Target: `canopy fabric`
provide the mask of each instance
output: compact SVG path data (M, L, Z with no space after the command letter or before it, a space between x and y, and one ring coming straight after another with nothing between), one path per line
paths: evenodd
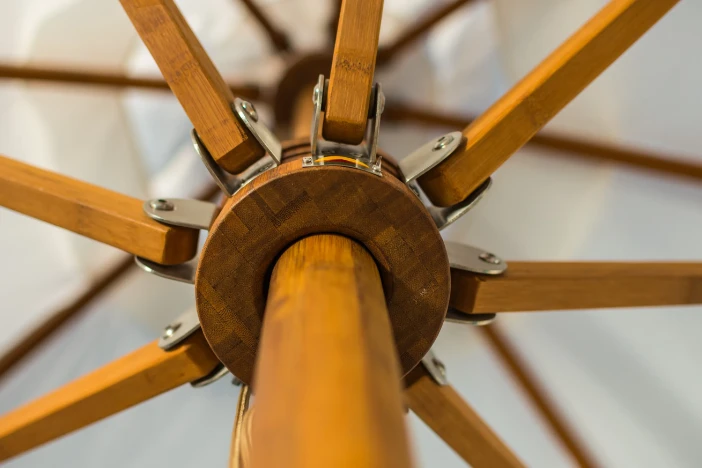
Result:
M499 316L499 320L603 467L699 467L702 449L696 438L702 431L702 379L696 362L702 353L698 332L702 319L700 307L636 310L561 312ZM494 186L480 206L445 232L445 238L480 246L508 259L675 259L702 259L702 186L526 146L494 175ZM189 144L190 123L170 93L112 90L0 81L0 153L138 197L191 195L209 178ZM418 104L475 115L488 106L606 2L602 0L483 0L459 11L377 76L387 96ZM555 119L547 130L656 150L702 162L700 122L702 67L696 59L702 39L702 3L682 2ZM226 379L201 390L184 387L10 462L7 466L225 466L237 391ZM0 386L0 412L7 411L157 337L161 327L194 303L191 287L134 272ZM63 66L157 76L159 72L116 0L11 0L0 3L0 62ZM95 274L121 257L118 251L0 208L0 354L64 302L89 285ZM447 366L449 379L529 466L550 467L573 465L474 328L447 324L434 349ZM223 74L233 81L273 85L283 65L243 6L233 0L179 0L178 5ZM312 51L323 43L331 3L308 0L260 1L261 6L291 37L297 50ZM381 41L386 43L437 3L428 0L386 0ZM414 417L410 416L421 466L460 467L464 463ZM444 129L383 124L380 146L399 158Z

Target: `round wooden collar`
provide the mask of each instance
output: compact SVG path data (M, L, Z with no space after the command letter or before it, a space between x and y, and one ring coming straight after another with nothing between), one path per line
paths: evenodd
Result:
M214 223L201 253L195 284L197 309L203 332L215 354L232 373L247 384L251 382L267 293L268 280L277 257L290 245L301 238L315 233L338 233L356 240L368 249L378 264L403 373L409 372L431 347L443 323L450 294L449 264L444 244L432 219L417 197L395 177L394 166L381 177L357 169L335 166L303 169L298 147L295 157L258 177L228 200Z

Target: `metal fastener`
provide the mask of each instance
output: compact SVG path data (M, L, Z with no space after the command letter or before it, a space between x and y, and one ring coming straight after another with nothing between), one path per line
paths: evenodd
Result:
M451 135L445 135L440 138L437 141L433 147L433 151L437 151L443 149L454 141L454 137Z
M440 373L445 379L446 376L446 368L444 364L440 360L436 358L432 358L432 361Z
M166 327L163 334L163 338L166 339L172 337L175 332L180 328L181 324L180 322L176 322L176 323L170 325Z
M154 210L161 211L171 211L174 209L174 205L170 201L163 199L159 199L155 200L152 200L149 204Z
M256 110L253 104L247 101L243 101L242 103L242 107L253 121L256 122L258 121L258 115Z
M313 96L313 104L317 105L321 96L321 91L317 85L314 89Z
M502 262L500 258L493 254L488 252L484 252L479 255L480 259L485 262L490 264L497 265L501 263Z

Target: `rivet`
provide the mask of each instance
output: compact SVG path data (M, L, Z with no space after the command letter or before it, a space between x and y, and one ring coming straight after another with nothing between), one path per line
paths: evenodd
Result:
M433 147L433 151L437 151L443 149L447 146L454 141L454 137L451 135L445 135L441 137L437 140L437 141Z
M168 200L162 199L158 199L156 200L152 200L149 204L152 209L159 211L174 211L174 204Z
M247 101L243 101L241 104L242 108L245 110L248 115L254 122L258 122L258 115L256 110L253 104Z
M479 255L480 260L490 264L497 265L501 263L502 262L500 258L493 254L488 252L484 252Z
M446 368L444 364L439 360L433 357L432 362L437 369L439 370L440 374L444 377L446 377Z
M171 324L165 328L163 335L163 339L168 339L172 337L176 331L180 328L181 324L180 322L175 322L177 323Z

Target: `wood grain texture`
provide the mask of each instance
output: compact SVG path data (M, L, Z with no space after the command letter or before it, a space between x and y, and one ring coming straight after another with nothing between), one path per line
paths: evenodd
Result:
M168 226L153 220L144 213L142 207L144 201L16 161L0 155L0 205L13 210L118 248L135 255L163 264L176 264L192 259L196 252L199 230Z
M606 6L563 44L463 131L467 142L451 157L420 178L419 183L432 202L441 206L448 206L463 200L481 184L515 152L664 15L679 0L611 0Z
M631 262L627 263L593 262L560 263L536 262L508 262L508 270L504 275L491 277L475 275L461 270L452 269L451 305L464 313L481 313L633 307L697 304L702 303L702 263Z
M149 50L171 89L178 99L206 147L220 166L231 173L239 173L263 156L263 150L236 117L231 107L234 96L208 56L172 0L119 0L142 40Z
M241 2L258 23L265 32L271 43L277 51L282 53L289 52L291 48L291 45L289 39L286 34L276 27L267 15L262 10L254 0L236 0L237 2Z
M80 85L88 85L104 87L149 89L156 90L170 90L168 83L161 78L137 77L99 71L92 71L60 68L19 66L0 63L0 78ZM227 84L234 95L253 100L259 99L262 93L259 86L251 84Z
M436 383L423 365L418 365L406 378L407 386L405 393L405 399L410 409L419 417L462 458L474 468L512 468L525 466L467 402L449 385L441 386Z
M539 379L531 370L514 345L510 341L505 333L501 331L498 321L486 326L478 327L478 331L484 336L492 349L497 355L526 396L563 447L571 456L578 466L584 468L593 468L600 466L593 455L581 441L577 435L571 428L557 406L549 397L547 389L539 383Z
M96 301L115 284L123 278L131 269L136 267L134 259L131 255L125 255L122 259L116 262L102 273L95 276L86 290L80 293L76 297L53 313L44 321L38 324L25 335L15 342L9 350L0 357L0 382L16 367L38 350L62 329L88 310L88 306ZM198 193L195 198L199 200L211 200L221 194L221 189L212 181Z
M359 144L363 141L369 110L370 100L373 83L383 5L383 0L344 0L342 4L327 94L327 101L322 130L325 139L349 144Z
M212 353L201 333L197 332L179 347L170 352L165 352L154 342L7 414L0 417L0 460L5 460L112 415L174 388L202 377L214 369L218 361Z
M321 233L336 233L348 236L365 246L375 258L380 269L403 372L410 371L429 349L442 325L446 312L450 287L448 261L443 242L433 221L417 197L393 175L389 164L382 177L356 169L334 166L303 168L300 159L309 153L309 143L286 148L286 155L292 150L296 156L255 179L227 201L212 227L201 253L195 284L197 309L205 336L220 359L242 382L251 383L265 303L265 286L276 259L289 245L306 236Z
M373 259L365 249L350 239L335 235L315 235L301 240L285 251L277 262L272 274L255 377L256 413L253 421L252 468L303 467L406 468L412 466L402 400L400 370L379 273Z
M442 4L423 14L414 24L410 26L388 45L380 48L377 61L379 65L386 65L390 61L397 57L402 51L425 35L435 26L444 19L460 8L474 1L475 0L455 0L446 4Z
M576 137L543 132L534 135L527 144L536 147L559 151L558 156L569 157L578 157L615 163L635 169L639 169L663 175L680 177L694 181L702 181L702 165L691 160L686 160L681 156L653 152L643 148L638 148L593 141ZM383 114L383 122L395 122L418 123L434 127L460 128L469 125L476 117L432 109L423 108L396 101L386 104Z

